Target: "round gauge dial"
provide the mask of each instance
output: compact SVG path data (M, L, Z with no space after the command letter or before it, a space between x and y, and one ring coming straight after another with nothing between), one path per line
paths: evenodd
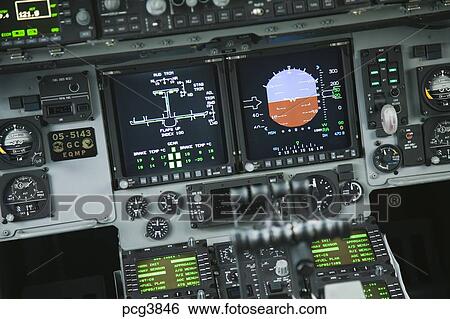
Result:
M429 148L431 163L436 165L442 162L450 162L450 120L444 120L437 123L432 132L430 136L429 143Z
M341 192L343 199L346 204L356 203L357 202L362 198L363 193L363 189L361 185L358 182L354 181L348 181L343 184L341 188Z
M148 213L147 209L148 207L148 202L143 196L139 195L129 198L126 204L126 211L132 220L143 217L144 216Z
M400 167L402 158L400 149L394 145L386 144L378 147L375 151L373 155L373 163L377 170L382 171L380 172L388 173L392 172L396 170Z
M166 238L169 233L170 229L170 224L168 220L162 217L155 217L150 219L147 225L147 237L149 237L152 239L157 240L161 240L165 238Z
M423 87L423 93L425 101L432 107L439 111L450 111L450 67L439 67L430 72L424 80Z
M0 156L4 157L8 161L14 161L18 162L23 160L29 156L32 150L35 141L33 131L25 125L14 123L9 125L2 128L0 134Z
M24 175L13 178L7 185L3 193L3 206L6 207L7 213L7 220L12 221L19 219L29 219L37 217L47 205L48 199L49 198L48 189L43 179L41 179L35 176L28 175Z
M165 213L166 214L174 214L176 213L178 209L179 199L180 195L177 193L170 191L168 191L161 194L158 201L158 206L161 212Z
M319 211L324 211L329 207L333 200L334 192L334 188L332 183L329 179L324 176L320 175L313 175L308 177L308 182L309 194L312 195L316 202L316 209Z

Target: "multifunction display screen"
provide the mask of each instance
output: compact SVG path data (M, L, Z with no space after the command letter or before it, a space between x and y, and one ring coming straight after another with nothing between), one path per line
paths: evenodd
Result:
M200 286L201 282L196 252L187 252L178 254L164 256L138 261L136 262L139 290L141 294L165 291L175 289L187 288Z
M355 264L365 262L371 262L376 260L374 252L372 248L370 240L366 231L364 230L360 230L356 231L353 231L351 237L342 239L338 238L334 239L326 239L314 242L312 244L311 248L315 263L316 268L331 267Z
M111 79L113 95L119 127L124 175L128 177L156 174L174 173L219 166L228 163L224 133L223 113L216 66L208 64L204 65L157 70L143 73L128 73L115 76Z
M31 38L37 37L43 35L60 34L60 26L58 10L58 0L24 0L22 1L0 1L0 35L2 40L10 39Z
M251 160L260 160L315 152L341 150L351 146L351 136L349 128L349 117L348 102L346 94L346 76L344 68L342 49L338 47L330 47L310 51L272 55L266 55L250 57L237 63L238 84L241 110L243 121L247 158Z

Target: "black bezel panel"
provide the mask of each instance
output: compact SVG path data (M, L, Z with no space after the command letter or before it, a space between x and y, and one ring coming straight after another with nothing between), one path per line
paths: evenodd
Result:
M355 108L355 101L354 82L353 77L345 82L346 90L350 141L350 146L345 149L333 151L322 151L299 154L299 155L282 156L260 160L250 160L247 154L243 116L238 82L237 59L231 58L229 64L230 81L231 85L237 133L238 150L241 155L241 162L240 169L247 172L263 170L277 169L287 167L301 166L356 158L360 156L359 134L357 127L357 116ZM298 46L278 47L280 48L261 50L247 55L243 58L252 57L272 56L275 58L280 54L298 53L320 49L335 47L341 48L343 59L343 71L345 75L352 74L352 50L349 39L341 41L325 42Z
M114 99L111 84L111 76L129 73L142 73L152 71L157 71L166 68L172 68L205 65L206 62L202 60L194 60L190 61L178 61L146 65L137 65L129 67L103 71L101 75L104 87L103 98L104 106L106 110L105 124L108 129L110 153L113 165L113 184L115 189L133 188L137 187L170 183L222 176L230 175L235 173L235 165L234 146L228 96L228 91L224 65L223 61L216 61L212 63L217 72L218 83L218 87L220 91L220 101L222 106L223 124L223 131L225 143L225 151L227 158L227 162L223 165L211 167L205 167L201 169L184 171L181 173L147 174L141 176L131 177L127 177L123 168L123 163L118 121ZM121 186L121 182L126 183L126 187Z
M151 298L197 298L197 292L193 290L203 290L206 298L217 298L217 290L213 276L208 248L206 240L200 240L195 242L193 246L184 243L127 251L122 251L123 272L125 288L126 298L130 299ZM197 287L181 288L158 292L141 294L139 291L139 285L137 280L136 263L141 260L150 259L155 257L164 256L187 252L195 252L197 256L197 262L202 264L200 272L201 285Z

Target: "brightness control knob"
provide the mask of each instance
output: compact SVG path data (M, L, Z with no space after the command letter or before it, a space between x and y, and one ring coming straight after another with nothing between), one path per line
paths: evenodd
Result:
M285 259L281 259L277 261L275 267L275 274L281 277L287 276L289 273L289 267L288 263Z
M146 8L149 14L150 14L153 16L157 16L162 14L166 11L167 7L167 4L165 0L147 0L146 4Z
M192 8L196 6L198 4L198 0L186 0L186 4L187 6Z
M84 8L80 8L76 15L76 22L81 26L86 26L90 25L91 21L91 16L89 12Z
M230 2L230 0L213 0L213 3L218 7L223 7L227 6Z
M106 10L111 12L114 11L118 10L120 8L121 2L120 0L104 0L103 3L104 6Z

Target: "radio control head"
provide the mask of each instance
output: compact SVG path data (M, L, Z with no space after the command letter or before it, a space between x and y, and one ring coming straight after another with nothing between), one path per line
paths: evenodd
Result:
M162 14L166 11L167 7L167 4L165 0L147 0L146 4L146 8L149 14L150 14L153 16L157 16Z
M107 11L115 11L119 9L121 4L121 1L119 0L104 0L103 2L104 6Z

